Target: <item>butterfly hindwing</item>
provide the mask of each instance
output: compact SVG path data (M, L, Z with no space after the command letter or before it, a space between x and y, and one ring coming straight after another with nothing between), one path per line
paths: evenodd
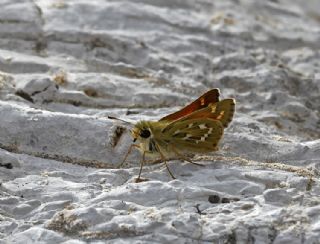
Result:
M177 121L172 124L170 124L170 128L166 129L166 127L163 132L170 136L170 142L167 144L173 144L177 149L181 151L202 152L208 152L212 151L216 149L219 142L223 135L223 126L220 121L206 118L200 118L198 119L194 119L183 121Z
M235 99L225 99L221 101L217 103L216 102L216 106L209 106L211 109L211 116L208 117L219 120L223 125L225 128L228 127L228 126L232 120L235 112Z
M174 121L187 115L193 113L193 112L206 107L210 104L213 103L217 103L219 100L220 93L219 89L216 88L209 91L205 93L197 99L190 104L178 111L174 113L168 115L160 119L159 121Z

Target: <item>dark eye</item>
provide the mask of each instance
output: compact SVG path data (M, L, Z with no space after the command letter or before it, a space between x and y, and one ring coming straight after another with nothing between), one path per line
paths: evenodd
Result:
M149 130L145 129L140 132L140 136L143 138L147 138L150 137L151 134Z

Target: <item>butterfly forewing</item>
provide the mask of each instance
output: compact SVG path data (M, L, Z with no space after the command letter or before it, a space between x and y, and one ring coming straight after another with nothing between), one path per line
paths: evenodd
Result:
M208 152L212 151L216 149L219 142L223 135L223 126L221 122L217 120L202 118L198 119L193 119L186 121L177 121L170 125L170 128L164 129L163 133L165 133L171 139L168 141L168 145L172 145L180 151L197 152Z
M198 110L187 116L182 119L183 121L198 118L208 118L212 119L219 120L225 128L228 126L231 121L232 121L235 110L235 100L233 99L225 99L221 101L213 104L209 104L208 107Z
M190 104L178 111L174 113L168 115L160 119L159 121L174 121L187 115L193 113L193 112L206 107L211 103L215 103L219 101L220 92L219 89L212 89L201 96Z

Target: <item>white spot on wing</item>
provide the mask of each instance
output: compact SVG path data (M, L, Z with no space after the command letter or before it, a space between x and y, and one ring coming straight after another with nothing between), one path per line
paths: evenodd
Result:
M208 127L204 124L200 124L199 127L201 129L206 129ZM212 129L212 128L211 127L211 129Z
M207 134L204 134L204 136L202 136L200 140L202 141L206 141L206 138L209 137L209 133L205 133Z
M184 138L181 139L187 139L193 136L191 134L187 134Z
M188 128L192 128L193 127L193 123L192 123L188 125Z

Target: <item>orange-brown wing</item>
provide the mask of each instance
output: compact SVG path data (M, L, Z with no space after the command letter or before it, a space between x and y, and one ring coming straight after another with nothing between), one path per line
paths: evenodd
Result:
M174 121L189 114L193 113L193 112L206 107L211 103L217 103L219 100L220 93L219 89L215 88L205 93L197 99L190 104L178 111L174 113L168 115L160 119L159 121Z
M232 121L235 110L235 99L225 99L221 101L218 101L220 102L210 104L205 108L198 110L183 118L180 120L183 121L193 119L204 118L208 118L212 119L219 120L225 128L228 126L231 121Z

